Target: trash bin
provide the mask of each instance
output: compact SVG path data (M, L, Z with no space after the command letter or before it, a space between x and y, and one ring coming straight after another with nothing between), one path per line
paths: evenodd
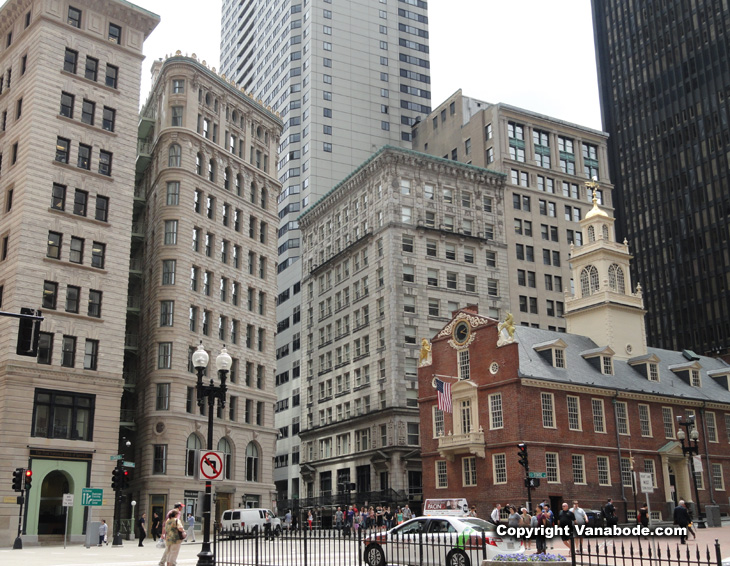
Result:
M601 527L605 526L605 520L603 514L601 510L586 510L587 522L587 526L592 527Z

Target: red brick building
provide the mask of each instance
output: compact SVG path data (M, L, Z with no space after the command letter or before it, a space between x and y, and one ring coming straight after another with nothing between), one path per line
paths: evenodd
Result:
M567 333L513 326L479 315L476 308L456 310L453 319L423 348L419 371L419 394L424 498L463 497L476 506L480 516L487 516L495 502L521 504L526 501L525 470L519 463L518 443L527 444L530 470L548 475L532 493L533 504L548 499L555 508L561 501L577 499L583 509L599 509L611 496L622 521L634 517L634 496L640 505L645 499L644 493L634 493L631 471L650 473L654 489L649 501L654 518L669 519L676 500L697 501L688 462L678 435L682 423L694 419L699 436L697 444L702 470L696 472L700 506L718 504L722 513L729 513L730 453L730 367L720 359L646 347L641 286L631 291L628 244L615 242L613 220L595 206L581 223L588 238L570 254L577 291L566 294ZM452 414L437 409L436 379L451 385Z

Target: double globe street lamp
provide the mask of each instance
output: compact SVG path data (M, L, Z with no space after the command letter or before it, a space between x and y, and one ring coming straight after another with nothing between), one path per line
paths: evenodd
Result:
M216 386L212 377L208 384L204 384L203 379L209 360L209 355L205 350L201 341L197 349L192 356L192 361L197 373L197 384L196 389L198 406L202 408L205 404L207 397L208 411L207 451L213 451L213 417L215 409L215 400L218 399L220 408L225 407L227 389L226 384L227 375L233 362L224 345L216 360L216 367L220 380L220 385ZM198 555L197 566L214 566L214 558L210 545L210 534L212 499L212 485L210 479L206 479L203 518L203 541L201 551Z
M680 427L684 427L687 432L681 428L677 432L677 437L681 443L681 448L684 456L689 456L690 469L694 487L695 495L695 502L697 519L696 520L698 528L705 528L699 498L698 484L694 464L694 456L699 455L699 448L698 444L699 434L695 426L695 416L691 414L685 422L681 416L677 416L677 423ZM690 436L686 446L684 443L688 436Z

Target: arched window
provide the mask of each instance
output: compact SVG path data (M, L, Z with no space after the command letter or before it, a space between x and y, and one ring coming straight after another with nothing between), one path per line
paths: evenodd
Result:
M591 295L599 290L599 284L598 271L595 266L590 265L583 268L580 275L581 291L581 295L585 297Z
M259 464L258 460L259 456L257 446L252 442L248 444L246 451L246 481L257 482L259 477L258 470Z
M250 202L254 204L256 203L256 187L254 182L251 182L250 189Z
M177 144L171 144L169 148L169 154L168 167L181 167L181 147Z
M217 451L224 454L225 479L230 480L232 477L232 451L230 442L225 438L221 438L218 443Z
M232 122L236 123L238 120L238 114L236 110L233 110L232 115L231 113L232 121Z
M256 130L256 137L259 139L261 139L263 134L263 128L260 126L258 126Z
M595 230L594 226L589 226L588 229L588 242L595 242Z
M266 189L262 188L261 191L260 198L261 206L264 210L267 206L267 193Z
M240 174L236 174L235 184L236 194L241 197L242 185L242 178Z
M197 465L196 450L201 450L203 446L202 442L196 434L192 433L187 439L186 454L186 459L185 476L195 476L195 469Z
M202 176L202 166L203 156L201 153L197 153L196 158L196 172L197 174Z
M612 264L609 268L608 272L609 278L609 286L611 290L616 291L620 293L625 293L625 283L623 270L620 266L616 264Z
M216 163L214 159L209 160L208 169L208 175L209 179L211 182L215 182L216 168Z
M226 190L230 190L230 179L231 173L230 168L226 167L224 170L224 187Z
M609 229L607 225L605 223L602 227L602 232L604 241L605 240L609 240Z

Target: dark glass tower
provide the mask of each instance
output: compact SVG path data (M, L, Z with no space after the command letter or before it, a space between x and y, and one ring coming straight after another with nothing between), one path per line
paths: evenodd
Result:
M728 176L730 157L730 70L728 66L730 14L726 3L713 0L592 0L603 127L609 134L609 153L620 237L626 237L635 256L632 279L642 284L647 314L648 344L673 350L689 348L703 354L728 354L730 339L730 184Z

